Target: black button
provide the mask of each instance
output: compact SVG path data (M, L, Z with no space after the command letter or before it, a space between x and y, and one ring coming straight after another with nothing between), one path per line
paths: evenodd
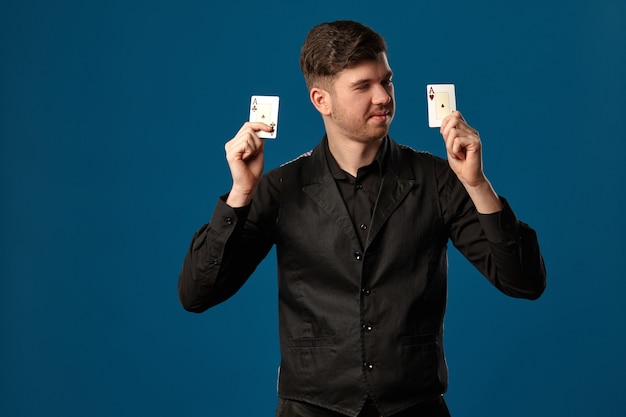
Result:
M363 365L364 368L369 371L372 371L374 367L374 365L368 362L365 362Z
M362 328L364 328L362 329L369 333L370 332L373 330L373 326L370 324L363 324Z
M361 290L364 295L369 296L371 294L371 290L366 288L364 288Z
M363 230L367 230L367 225L363 224L360 224L360 228Z
M359 190L363 189L363 185L361 183L357 183L355 186L355 188Z
M358 251L355 251L354 254L355 259L360 261L362 258L362 253Z
M232 218L228 217L225 218L225 223L228 225L232 225L233 221Z

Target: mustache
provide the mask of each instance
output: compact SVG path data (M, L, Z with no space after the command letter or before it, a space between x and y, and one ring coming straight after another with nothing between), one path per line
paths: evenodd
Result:
M384 106L381 106L374 109L369 112L369 116L391 115L393 115L394 110L394 106L392 105L388 105Z

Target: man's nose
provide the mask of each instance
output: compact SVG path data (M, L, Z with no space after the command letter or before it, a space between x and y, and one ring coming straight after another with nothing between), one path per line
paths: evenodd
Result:
M373 98L373 104L388 104L391 100L392 96L390 92L382 85L378 85L376 89L375 94Z

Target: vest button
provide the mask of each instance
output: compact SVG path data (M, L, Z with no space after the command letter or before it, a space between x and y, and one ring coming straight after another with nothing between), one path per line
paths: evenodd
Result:
M371 295L371 290L367 288L364 288L361 290L363 294L367 296Z
M363 324L362 326L363 330L369 333L370 332L374 329L373 328L372 324Z
M355 259L359 261L361 260L363 255L362 254L361 252L357 251L355 251L354 254Z
M374 367L374 365L372 363L366 362L363 365L364 369L369 370L367 371L372 371Z

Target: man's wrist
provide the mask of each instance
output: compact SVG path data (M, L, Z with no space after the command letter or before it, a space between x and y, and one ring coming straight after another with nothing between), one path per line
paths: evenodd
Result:
M464 186L473 202L478 213L483 214L492 214L501 211L503 207L503 203L492 187L489 181L485 179L485 181L475 186Z
M237 208L246 206L250 204L251 200L251 194L247 193L242 193L232 189L229 193L226 199L226 204L233 208Z

